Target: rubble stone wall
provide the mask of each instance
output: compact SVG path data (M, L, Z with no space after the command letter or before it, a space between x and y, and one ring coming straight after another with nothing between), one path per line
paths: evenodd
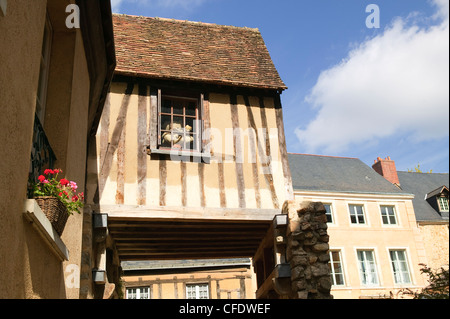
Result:
M324 205L319 202L304 202L299 205L293 202L286 202L284 208L285 212L289 214L289 223L287 231L287 246L286 257L291 267L291 298L296 299L332 299L330 292L332 283L328 264L329 260L329 236L327 232L327 224Z

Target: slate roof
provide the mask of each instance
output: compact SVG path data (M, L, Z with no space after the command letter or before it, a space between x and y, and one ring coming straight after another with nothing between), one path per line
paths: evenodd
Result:
M162 79L183 80L197 81L218 84L282 90L286 88L275 67L262 37L258 29L220 25L169 19L113 14L113 21L117 61L116 74Z
M229 258L227 259L208 259L186 260L166 260L144 261L125 261L121 263L122 269L125 271L134 271L157 270L181 269L194 268L214 268L227 267L236 266L234 267L249 266L251 261L247 258Z
M339 157L299 154L288 153L288 157L294 190L300 190L330 192L362 193L379 194L408 194L395 186L357 158Z
M413 205L417 221L442 221L443 219L439 213L426 201L426 195L442 186L449 187L449 173L425 173L405 172L399 171L397 172L399 179L401 188L407 192L413 193L416 196L413 200Z

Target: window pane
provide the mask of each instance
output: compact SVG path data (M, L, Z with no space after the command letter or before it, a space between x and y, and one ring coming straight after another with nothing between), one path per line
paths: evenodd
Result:
M395 209L393 206L381 206L381 211L383 224L389 225L389 224L393 225L397 224L396 220Z
M140 299L150 299L149 296L149 288L141 288L140 291Z
M196 119L192 118L186 118L185 121L186 125L185 127L187 132L194 132L194 120Z
M330 270L330 274L333 286L334 285L344 285L343 267L342 266L341 260L340 251L331 251L329 252L330 260L328 264Z
M365 220L363 206L359 205L349 205L349 206L351 221L352 224L365 224Z
M449 202L447 198L445 197L439 197L439 202L440 210L443 211L448 211L449 209Z
M178 114L182 115L183 113L183 102L179 100L174 100L173 103L173 112L174 114Z
M357 252L360 269L362 284L367 285L378 285L378 279L375 260L374 259L373 251L359 251Z
M198 104L195 100L179 98L172 98L165 96L162 101L160 119L161 126L160 129L161 146L167 148L172 148L178 150L194 150L201 151L201 130L202 126L201 119L198 118ZM164 114L166 112L169 114Z
M360 224L364 224L365 222L364 215L358 215L358 223Z
M171 130L171 116L166 115L162 115L161 118L161 130Z
M335 285L344 285L344 278L342 274L336 274L335 279Z
M136 299L136 289L127 289L127 299Z
M196 116L196 110L197 106L196 102L192 101L191 101L187 103L186 110L185 109L186 115L192 116Z
M173 118L173 124L172 129L175 130L182 131L182 130L184 127L184 120L182 116L178 116L174 115Z
M333 223L333 221L331 209L331 205L329 204L324 204L324 205L326 211L327 223Z
M168 114L172 113L171 110L171 100L167 99L162 99L161 112L164 113L170 113Z
M395 216L390 216L389 219L391 225L393 225L397 224L396 221L396 220Z
M390 254L395 283L400 284L407 284L411 283L411 279L409 271L409 269L406 258L406 252L403 250L393 250L395 251L390 251Z
M198 285L186 285L186 295L187 299L209 299L209 289L208 284L200 284Z

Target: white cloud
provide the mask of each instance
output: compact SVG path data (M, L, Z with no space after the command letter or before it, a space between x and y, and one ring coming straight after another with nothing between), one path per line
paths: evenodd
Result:
M327 152L339 153L356 144L371 143L375 140L406 133L411 140L420 141L448 136L449 132L449 51L448 0L434 0L438 9L434 19L439 19L438 24L431 27L407 26L407 20L397 19L380 35L368 40L352 50L346 59L339 64L321 73L307 100L318 112L316 117L304 129L296 128L296 134L300 142L306 147L308 152L314 152L321 149Z
M123 1L124 0L111 0L112 13L113 12L115 13L120 12L120 8L121 4Z

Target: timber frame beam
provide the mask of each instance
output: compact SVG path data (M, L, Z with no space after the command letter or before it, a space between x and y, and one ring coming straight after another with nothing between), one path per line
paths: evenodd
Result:
M256 273L257 281L256 299L262 299L286 298L290 295L291 273L290 266L286 259L286 240L288 220L288 215L284 214L279 214L274 217L272 223L258 249L253 257L253 265Z

